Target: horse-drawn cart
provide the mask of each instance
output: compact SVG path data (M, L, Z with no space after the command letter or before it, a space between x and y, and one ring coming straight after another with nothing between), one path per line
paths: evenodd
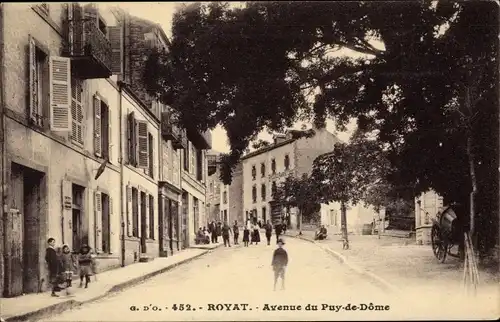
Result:
M432 219L433 222L431 232L431 243L433 252L438 261L442 263L446 260L447 255L455 257L461 258L463 254L464 236L464 227L461 222L462 222L457 215L458 208L456 207L448 206L437 214L435 218ZM451 251L455 249L455 253Z

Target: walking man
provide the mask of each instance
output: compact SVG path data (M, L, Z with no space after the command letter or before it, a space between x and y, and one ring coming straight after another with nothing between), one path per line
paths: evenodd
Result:
M277 244L278 242L280 234L281 236L282 231L282 227L281 223L279 223L275 225L276 241Z
M217 242L216 237L216 228L215 223L212 219L212 221L209 225L209 231L211 235L211 243L215 243Z
M270 245L271 235L272 237L272 232L273 228L271 222L270 224L270 220L267 220L267 222L265 226L265 232L267 241L267 245Z
M233 227L234 244L236 245L239 244L238 238L239 236L239 229L237 221L235 220Z
M227 247L227 246L231 247L230 242L230 236L229 236L231 229L229 225L225 222L221 229L222 233L223 240L224 242L224 246Z

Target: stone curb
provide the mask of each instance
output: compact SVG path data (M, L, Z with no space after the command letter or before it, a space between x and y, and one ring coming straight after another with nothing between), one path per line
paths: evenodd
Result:
M338 252L333 250L329 247L325 245L309 239L301 236L295 236L286 234L286 236L298 239L312 243L319 247L331 255L337 258L341 263L346 265L352 270L358 274L366 277L378 285L385 290L391 292L398 292L399 290L398 288L377 275L349 262L342 254Z
M39 320L50 315L59 314L67 310L75 308L85 304L94 302L104 298L112 294L136 285L153 277L168 271L180 265L185 264L208 253L221 246L217 246L216 248L210 250L206 250L192 257L170 265L136 278L115 285L103 294L97 296L90 299L81 301L73 300L68 300L31 312L2 319L6 322L17 322L24 321Z

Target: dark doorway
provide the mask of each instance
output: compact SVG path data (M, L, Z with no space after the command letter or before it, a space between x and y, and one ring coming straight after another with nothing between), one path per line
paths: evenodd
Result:
M182 236L181 241L182 239L182 249L188 247L189 238L188 225L188 213L189 209L188 200L188 194L187 192L183 192L182 197L182 233L181 231Z
M20 165L12 162L11 175L11 189L12 189L9 208L5 223L5 270L4 279L5 283L4 294L7 297L17 296L23 293L34 293L39 291L41 278L40 274L41 252L43 252L43 247L41 244L40 220L43 209L43 201L45 198L45 191L43 190L44 174L35 170Z
M148 202L145 192L141 192L140 195L140 229L141 233L140 235L141 249L141 253L147 253L147 232L148 234L147 227L147 211L146 202Z
M101 221L102 227L102 245L101 245L103 253L109 254L111 253L110 244L110 207L110 199L107 194L101 193L102 201Z
M74 184L72 186L72 198L73 202L72 207L72 240L73 250L79 251L83 244L88 244L88 238L84 238L83 229L82 225L84 221L84 197L85 187Z

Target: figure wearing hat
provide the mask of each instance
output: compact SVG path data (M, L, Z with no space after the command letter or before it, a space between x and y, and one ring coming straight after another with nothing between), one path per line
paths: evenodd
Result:
M284 290L285 288L285 270L288 263L288 255L286 251L283 247L285 243L282 238L278 238L278 248L274 251L272 261L272 265L274 272L274 290L276 290L277 279L281 277L282 283L281 289Z

